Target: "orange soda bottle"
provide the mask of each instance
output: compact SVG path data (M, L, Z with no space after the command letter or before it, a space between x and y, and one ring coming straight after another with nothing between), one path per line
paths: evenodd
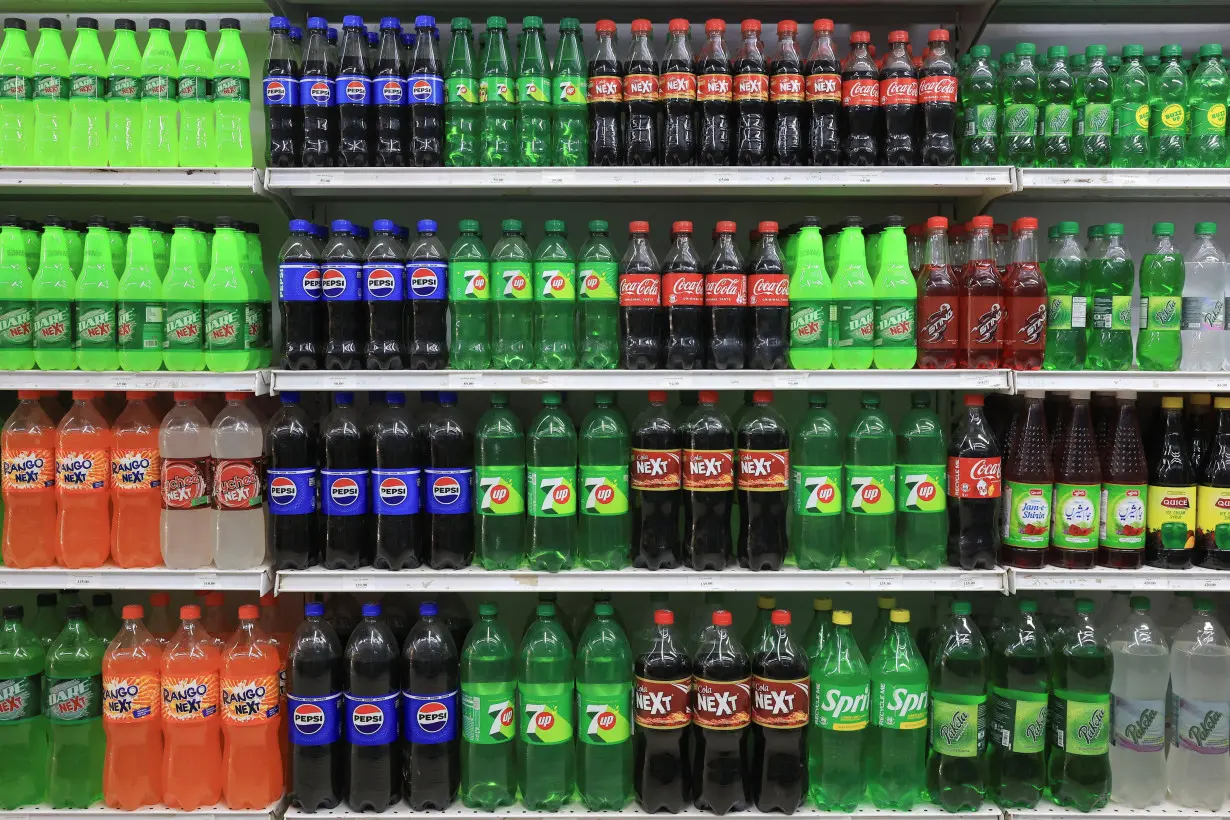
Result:
M284 776L279 738L281 723L279 696L279 671L282 663L277 646L258 626L259 608L253 604L239 607L239 625L222 652L222 695L224 748L223 761L224 773L223 790L226 803L230 809L264 809L279 800L283 794Z
M4 504L3 537L0 548L5 566L20 568L55 566L56 560L56 533L55 456L56 434L55 426L40 404L41 391L24 390L18 392L19 404L5 423L0 438L3 462L2 489Z
M73 404L58 425L56 439L56 486L58 502L57 531L57 557L61 565L70 568L91 568L101 566L109 557L111 546L111 519L109 490L111 475L110 457L112 436L109 426L95 403L99 391L72 391Z
M283 720L289 720L289 714L287 710L286 693L288 669L287 665L291 634L281 628L282 620L279 615L275 597L272 593L266 593L259 598L260 612L258 626L276 645L280 659L279 674L279 698L280 714ZM282 755L285 781L289 783L290 771L289 731L280 731L279 736Z
M176 630L177 623L171 614L169 593L163 592L155 592L150 595L150 612L147 622L147 628L154 637L158 639L161 645L165 647Z
M163 761L164 802L169 808L190 811L217 804L221 798L222 780L221 717L219 712L221 657L219 648L205 632L200 622L201 615L199 606L189 605L180 609L181 625L164 650L162 663L164 756Z
M128 811L160 803L162 799L162 645L142 624L143 608L139 605L125 605L122 610L122 626L105 653L102 666L104 707L103 720L107 740L103 776L103 795L106 806Z
M225 646L231 636L233 629L227 621L225 610L225 597L223 592L207 592L204 598L205 606L202 623L205 629L220 649Z
M159 447L159 424L148 402L151 392L127 391L128 404L115 421L113 433L112 462L112 497L114 512L111 553L115 563L124 568L150 567L162 565L160 544L161 530L161 459Z

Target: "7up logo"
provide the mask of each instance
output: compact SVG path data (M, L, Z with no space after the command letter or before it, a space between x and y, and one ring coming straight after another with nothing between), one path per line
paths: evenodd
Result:
M466 270L462 272L465 284L465 297L472 299L485 299L489 298L488 276L485 271L478 269Z
M490 720L489 728L487 733L492 740L503 741L511 739L513 721L515 715L512 701L506 700L488 705L487 710L487 716Z

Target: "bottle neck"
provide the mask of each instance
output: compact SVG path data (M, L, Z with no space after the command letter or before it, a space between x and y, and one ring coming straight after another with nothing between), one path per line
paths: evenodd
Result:
M938 228L930 231L927 237L924 258L924 265L931 267L948 267L948 246L946 229Z
M1037 260L1036 238L1034 230L1022 229L1015 235L1012 261L1017 265L1031 263L1036 264Z
M970 262L989 261L993 259L992 253L991 232L986 228L975 228L971 236L968 244L967 257Z

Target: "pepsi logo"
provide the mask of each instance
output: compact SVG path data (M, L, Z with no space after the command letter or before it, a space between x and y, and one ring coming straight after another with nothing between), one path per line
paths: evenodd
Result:
M327 269L321 273L321 287L326 298L335 298L340 296L346 291L346 278L344 273L336 269Z
M457 502L461 496L461 484L455 477L445 475L435 478L432 485L432 495L436 502L442 505L451 505Z
M447 706L439 702L428 702L419 707L416 718L419 727L425 732L434 733L441 731L447 726L450 718Z
M396 477L389 477L383 479L380 483L378 490L381 501L387 505L393 506L397 506L403 503L408 497L408 489L406 483L403 479Z
M325 81L317 81L312 83L309 89L309 95L312 100L319 104L326 104L330 101L332 94L332 89L330 84Z
M369 272L367 276L367 293L374 298L384 298L389 296L395 291L396 279L393 273L386 269L378 268Z
M271 103L280 103L287 99L288 95L288 88L282 80L268 80L265 89L266 100Z
M423 102L429 100L432 95L432 85L430 81L425 79L419 79L414 81L410 89L411 95L415 101Z
M359 499L360 491L359 485L353 478L343 477L334 480L330 488L330 496L337 505L345 507L351 506Z
M310 703L304 703L296 706L293 713L293 719L295 727L301 734L311 735L321 730L325 726L326 716L324 710L318 705Z
M433 294L438 289L440 282L440 276L438 272L429 268L416 268L411 275L411 287L415 296L427 297Z
M302 284L302 289L308 296L315 297L320 297L322 286L322 276L320 270L316 269L307 270L303 275Z
M269 494L272 502L280 506L284 506L293 502L297 495L297 488L295 482L291 479L285 476L278 476L270 480L269 487Z
M367 86L365 82L361 80L354 79L346 82L345 89L345 95L348 100L355 103L361 103L365 101L367 94Z
M393 104L401 104L404 90L399 80L385 80L381 87L382 95L386 103Z
M358 705L352 712L352 723L355 730L363 735L372 735L379 731L384 724L385 716L380 707L375 704L368 703Z

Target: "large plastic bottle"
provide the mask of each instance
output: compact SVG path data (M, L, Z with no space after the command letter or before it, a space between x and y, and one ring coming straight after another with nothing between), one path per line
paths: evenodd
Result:
M517 128L517 165L528 167L551 165L551 84L542 17L526 15L523 19L521 33L518 37L518 57L516 78Z
M1018 43L1015 48L1015 60L1011 68L1004 70L1001 76L1002 112L1003 122L1001 128L1000 163L1027 167L1035 164L1039 146L1041 133L1038 127L1040 113L1038 104L1041 100L1039 73L1035 60L1036 49L1034 43Z
M1102 477L1101 520L1099 524L1099 565L1117 568L1136 568L1144 565L1145 529L1148 495L1148 469L1136 407L1136 394L1132 391L1118 391L1116 395L1113 429L1102 451Z
M1122 48L1122 64L1114 73L1113 86L1115 111L1111 145L1112 153L1112 165L1117 168L1134 167L1145 167L1150 161L1149 133L1150 127L1150 74L1144 65L1142 45L1128 44Z
M4 38L0 46L0 74L6 77L5 93L0 101L0 166L17 166L35 164L32 154L34 123L32 56L28 44L26 22L18 17L5 17L4 22Z
M1091 252L1086 286L1090 301L1086 366L1091 370L1118 371L1130 369L1132 362L1132 298L1135 282L1135 268L1124 237L1124 226L1120 223L1109 223L1104 226L1105 245L1096 256Z
M101 717L103 708L102 663L105 645L86 623L86 606L77 603L68 608L65 626L47 652L44 691L48 729L49 756L47 774L47 802L55 809L86 809L103 798L103 769L106 741Z
M508 409L508 396L504 393L492 393L491 407L480 419L475 428L475 478L480 495L475 510L475 558L477 563L488 570L510 570L519 567L524 557L524 526L526 498L525 477L525 437L517 416Z
M845 529L844 549L848 565L862 570L887 568L892 558L895 540L896 487L897 457L895 436L888 417L880 408L880 396L869 392L862 395L862 407L846 436L844 497Z
M204 285L205 311L205 358L207 368L213 372L231 372L242 371L250 367L250 353L254 341L250 338L247 309L252 297L247 267L241 256L241 248L246 246L246 238L236 229L237 221L221 216L216 222L209 273Z
M111 494L113 510L111 556L117 565L127 568L159 566L162 562L159 546L160 531L162 463L159 445L159 424L149 405L152 393L128 390L126 407L116 419L112 435L111 465L112 469Z
M864 236L860 225L850 225L842 229L838 242L838 262L832 277L833 300L837 310L832 359L833 368L841 370L864 370L872 367L875 323L875 294L872 278L867 269Z
M1039 802L1046 786L1045 758L1051 643L1037 615L1037 601L1022 598L1018 605L1019 615L994 634L990 667L990 703L988 796L1003 808L1032 808Z
M930 664L931 704L931 734L927 784L931 801L950 812L975 810L981 806L986 792L987 773L985 751L988 723L987 697L989 666L989 653L981 634L970 615L971 607L969 601L954 601L951 619L937 629L937 640L933 641Z
M1106 638L1095 626L1093 619L1094 603L1083 598L1076 601L1076 612L1070 624L1061 629L1055 637L1050 670L1052 696L1048 710L1049 733L1048 786L1051 799L1059 805L1072 808L1080 812L1089 812L1107 804L1111 783L1109 741L1112 718L1110 692L1113 662Z
M928 711L928 670L909 632L909 610L893 609L890 615L891 626L885 640L873 651L870 665L871 694L870 721L866 757L869 797L876 808L908 811L924 796L926 780L926 762Z
M1050 251L1044 268L1048 303L1045 350L1043 364L1043 370L1081 370L1085 365L1087 344L1086 329L1088 322L1088 297L1085 285L1085 254L1077 238L1079 227L1076 222L1061 222L1058 226L1058 240Z
M131 226L124 272L117 286L116 339L119 367L128 371L153 371L162 369L164 320L163 310L162 279L155 260L151 223L143 217L135 217Z
M1172 371L1178 369L1182 358L1181 329L1185 283L1184 259L1173 243L1174 223L1160 222L1153 225L1153 244L1142 260L1140 271L1140 302L1141 326L1137 342L1137 362L1142 370Z
M578 358L580 367L587 369L611 369L616 367L619 357L618 257L610 240L608 222L594 219L588 223L589 237L578 252L577 284L580 331Z
M808 409L791 437L792 445L790 464L792 472L791 487L793 498L789 543L800 569L829 570L842 561L843 497L845 486L842 473L843 445L837 420L828 407L827 393L813 392L808 395Z
M1075 120L1073 104L1075 99L1076 85L1066 46L1049 46L1047 53L1047 66L1039 78L1042 107L1039 132L1041 137L1036 163L1037 167L1066 167L1072 165L1074 157L1074 142Z
M530 249L524 238L521 220L509 219L501 222L503 235L493 248L491 258L491 284L494 303L491 329L492 345L492 363L495 369L527 369L532 367L533 335L533 268Z
M94 391L73 391L73 405L58 425L56 437L56 482L58 503L57 532L57 560L63 566L71 568L98 567L109 557L111 545L111 519L110 502L112 434L107 422L94 403L101 394Z
M118 369L116 314L119 285L118 275L113 265L109 233L102 216L91 217L85 241L82 268L75 284L74 299L75 328L74 332L77 364L82 370L109 371Z
M223 757L223 796L230 809L260 809L275 803L283 794L283 769L279 736L282 729L282 717L279 711L279 672L281 665L277 644L255 623L260 615L259 607L250 604L239 607L239 625L222 651L220 691L222 695Z
M938 417L930 408L929 393L915 391L911 396L911 408L899 422L897 434L896 517L895 555L898 563L913 569L935 569L945 562L948 530L946 437Z
M449 26L451 39L445 71L445 166L450 167L473 167L478 165L478 144L480 132L478 106L477 66L474 48L471 19L464 17L453 17Z
M811 678L814 683L811 706L811 726L808 739L809 759L809 794L816 807L824 811L852 812L862 801L867 787L864 766L864 748L868 725L870 696L869 671L851 631L852 617L850 611L836 610L832 612L833 633L822 653L811 662Z
M109 807L129 811L162 803L163 793L162 771L163 737L162 645L143 625L144 609L139 605L125 605L122 611L123 622L118 633L110 643L102 660L104 709L103 724L107 739L103 778L104 801Z
M1098 449L1089 405L1090 391L1071 391L1069 407L1064 415L1064 424L1056 433L1053 498L1052 502L1051 541L1048 559L1052 565L1068 568L1091 568L1095 563L1099 534L1102 474Z
M1207 44L1199 46L1198 57L1200 63L1190 72L1187 104L1190 121L1185 152L1186 166L1200 168L1223 167L1226 161L1226 99L1230 81L1222 61L1222 46L1218 44Z
M209 566L213 559L216 513L211 504L213 488L210 469L211 430L209 422L197 403L199 394L177 391L174 395L175 404L162 421L159 431L159 451L162 462L161 488L162 498L160 549L163 562L169 568L193 569Z
M214 74L213 99L217 167L229 168L249 167L253 162L251 135L250 69L246 50L241 39L240 22L237 18L222 18L219 25L220 39L213 61Z
M220 644L202 628L200 606L188 605L180 608L181 623L163 651L162 664L164 758L162 768L164 791L163 803L170 808L191 811L218 803L222 792L222 761L220 679L221 663Z
M533 270L533 294L535 318L534 335L534 365L536 369L553 370L576 368L577 353L576 335L576 265L575 256L567 240L565 223L561 220L549 220L544 224L545 236L534 253Z
M175 53L170 41L168 19L154 18L149 21L147 43L141 59L142 83L140 101L142 115L141 136L141 164L148 167L175 167L179 165L178 103L177 96L179 73Z
M493 811L515 802L517 782L514 735L517 727L516 675L514 665L515 644L499 620L497 605L486 601L478 606L479 620L470 631L461 654L460 672L462 713L461 766L461 801L467 807Z
M204 338L204 273L195 249L197 233L190 218L180 217L175 219L174 230L169 245L167 270L161 284L163 327L163 364L168 371L200 371L205 369Z
M575 426L566 412L561 409L561 396L557 393L545 393L542 398L543 409L532 421L526 433L527 454L526 501L528 518L527 549L530 567L534 570L556 572L571 566L575 549L577 497L577 442Z
M614 610L610 603L597 603L594 608L594 618L579 637L576 659L577 711L577 788L583 804L591 811L622 809L632 798L632 653L622 627L614 618Z
M1230 364L1227 347L1230 337L1225 331L1226 260L1224 254L1215 241L1217 225L1211 222L1198 222L1195 227L1195 240L1183 257L1185 272L1182 290L1182 356L1180 368L1184 371L1217 371L1226 369Z
M577 490L579 494L576 561L587 569L618 569L627 565L631 551L631 515L629 511L630 471L630 435L624 417L615 406L614 394L599 393L594 395L594 407L582 420L579 430Z
M1230 790L1230 782L1227 778L1228 733L1230 726L1226 719L1226 705L1230 676L1230 641L1214 613L1213 603L1204 597L1196 600L1194 614L1174 635L1170 651L1170 676L1175 724L1169 743L1166 767L1170 798L1182 807L1218 811L1222 810Z
M37 269L32 287L34 320L33 339L36 366L44 370L72 370L77 368L77 354L73 343L75 330L72 301L75 297L76 277L71 267L67 249L65 221L49 216L45 222Z
M14 568L49 567L56 563L57 532L56 465L56 429L39 402L40 391L18 390L18 405L6 421L0 435L3 463L2 485L4 506L3 542L0 551L5 566Z
M218 569L249 569L263 563L266 554L261 468L264 440L260 421L247 404L248 394L228 391L225 406L214 419L211 432L211 449L213 480L212 500L215 513L215 535L213 559Z
M23 626L23 607L11 605L3 608L3 622L0 626L0 679L5 681L3 694L8 707L0 724L0 751L7 761L5 778L0 788L0 809L13 810L41 803L46 795L47 723L44 695L45 648L38 635Z
M32 68L33 86L31 93L34 105L33 137L29 146L29 164L45 166L71 166L70 135L71 108L69 100L70 90L70 66L68 56L63 45L60 21L52 16L39 19L39 38L33 56Z
M556 618L555 605L541 602L536 609L536 617L523 637L517 663L517 715L519 788L522 804L530 811L556 811L571 799L574 791L574 754L573 737L576 724L574 682L574 658L570 639Z
M104 86L107 76L106 60L99 42L97 20L91 17L79 17L76 22L75 42L70 56L70 78L69 98L70 114L69 155L72 166L106 167L108 154L107 111Z
M589 119L586 106L587 88L587 71L580 22L575 18L567 17L560 20L560 38L552 68L551 99L552 111L552 131L550 163L557 167L588 165Z
M1108 643L1115 663L1111 686L1113 722L1110 751L1111 779L1111 800L1140 810L1159 803L1165 798L1166 788L1165 724L1167 695L1170 678L1169 648L1163 633L1150 616L1150 600L1143 595L1131 597L1131 612L1112 632Z

